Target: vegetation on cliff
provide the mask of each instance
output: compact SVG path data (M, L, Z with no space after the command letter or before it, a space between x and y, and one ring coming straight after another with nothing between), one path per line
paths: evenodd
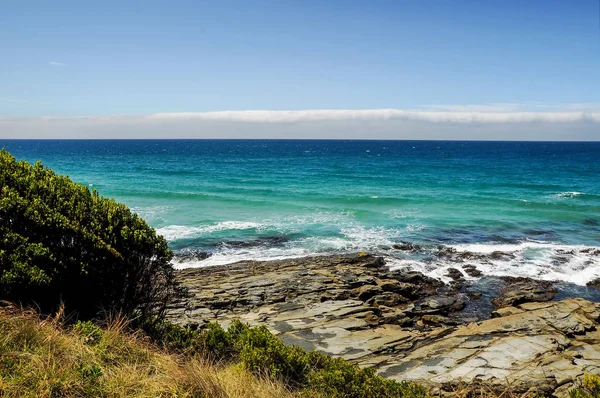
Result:
M426 389L414 383L399 383L376 375L372 369L362 369L340 358L333 358L316 351L308 351L295 346L287 346L278 338L269 332L265 326L251 327L235 320L226 331L214 322L200 331L173 325L167 322L153 323L141 326L149 336L169 350L194 356L199 354L219 363L236 363L255 374L265 376L283 383L295 391L318 394L327 397L391 397L427 397Z
M110 319L102 329L89 322L81 322L74 325L65 324L59 315L41 320L35 313L5 308L0 310L0 397L196 397L201 398L250 397L254 398L271 397L298 397L282 384L264 377L257 377L240 365L232 364L213 365L202 358L168 353L151 344L142 332L130 332L122 318Z
M0 152L0 294L2 298L38 306L44 313L56 310L61 302L71 311L85 318L94 317L99 310L116 310L128 315L138 311L143 315L160 315L162 307L173 293L173 269L170 263L172 256L166 241L126 206L101 196L96 191L75 183L66 176L58 175L38 162L34 165L16 159L3 148Z

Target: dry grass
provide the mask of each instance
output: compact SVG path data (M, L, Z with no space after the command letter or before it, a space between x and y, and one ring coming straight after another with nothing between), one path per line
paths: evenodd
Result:
M452 392L452 396L458 398L538 398L543 396L536 392L517 393L507 386L502 392L498 392L486 387L465 385L465 386L457 388Z
M322 395L313 390L304 389L300 392L292 392L283 385L268 378L258 378L240 365L227 365L217 366L201 358L193 358L166 353L150 343L149 339L140 333L126 332L126 320L115 316L101 329L89 324L81 329L65 326L60 313L55 317L42 320L34 313L3 306L0 301L0 397L206 397L214 398L243 397L292 397L317 398ZM541 396L534 393L516 394L509 388L499 393L480 385L458 385L452 392L439 395L463 398L520 398ZM582 387L571 392L571 398L600 398L600 378L587 375Z
M197 358L186 358L165 353L152 345L141 335L124 332L125 322L117 316L94 338L64 325L60 315L50 319L42 320L34 313L5 308L0 310L0 397L216 397L294 397L283 385L264 379L260 379L238 366L215 366Z

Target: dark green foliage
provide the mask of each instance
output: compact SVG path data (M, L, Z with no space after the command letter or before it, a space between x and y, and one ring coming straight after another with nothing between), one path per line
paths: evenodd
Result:
M90 365L80 364L77 370L80 376L85 379L89 382L95 382L102 374L102 370L99 366L95 365Z
M173 292L173 270L170 264L172 253L167 246L167 242L126 206L98 195L96 191L75 183L66 176L57 175L39 162L33 165L23 161L18 162L4 148L0 153L0 298L28 304L35 303L44 312L55 310L61 301L65 303L67 311L77 311L82 318L92 317L101 309L125 312L160 315L164 305Z
M377 376L372 369L362 369L339 358L333 358L315 351L308 352L298 347L284 345L280 339L273 335L264 327L250 327L236 320L227 330L223 330L217 323L212 323L202 330L195 330L178 326L165 322L157 322L138 324L156 341L165 345L168 349L183 352L189 355L195 354L208 356L211 360L219 362L224 361L238 362L256 374L265 375L282 381L294 389L317 392L328 397L362 398L379 397L428 397L424 388L412 383L400 383Z
M102 330L96 325L90 321L79 321L73 325L73 330L77 333L84 337L85 342L90 345L94 345L98 343L102 337Z

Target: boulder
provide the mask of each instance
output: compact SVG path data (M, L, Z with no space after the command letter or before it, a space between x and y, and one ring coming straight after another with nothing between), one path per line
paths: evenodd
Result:
M462 267L465 272L466 273L471 277L479 277L483 275L483 273L473 265L464 265Z
M371 298L368 303L374 306L381 306L381 305L389 307L393 307L398 305L410 301L402 295L392 292L384 292L381 294L379 294Z
M556 296L557 290L552 286L554 282L542 281L536 281L526 278L502 278L510 284L501 289L500 296L492 300L492 303L496 306L501 308L515 305L527 302L543 302L552 300Z

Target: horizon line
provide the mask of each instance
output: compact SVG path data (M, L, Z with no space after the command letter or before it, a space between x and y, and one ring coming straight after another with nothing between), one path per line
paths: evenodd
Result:
M421 142L480 142L511 143L589 143L600 142L600 139L590 140L533 140L529 139L519 140L479 139L390 139L346 138L342 139L338 138L0 138L0 142L5 141L351 141L355 142L366 141L401 141L412 142L416 141Z

